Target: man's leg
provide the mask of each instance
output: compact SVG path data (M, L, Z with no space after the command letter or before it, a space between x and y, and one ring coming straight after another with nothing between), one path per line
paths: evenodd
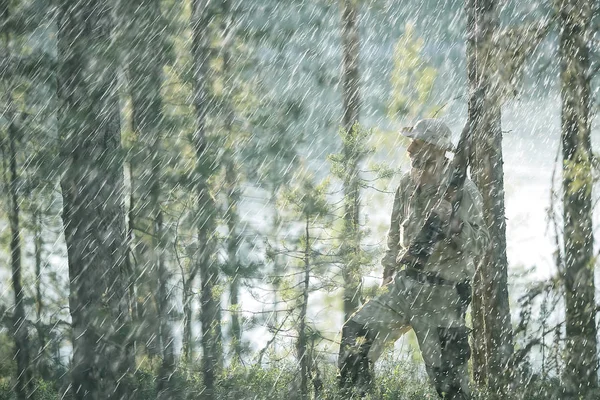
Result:
M442 360L443 372L445 376L445 388L447 392L446 398L452 400L456 399L461 400L466 399L470 399L470 394L468 368L468 363L471 353L468 340L468 329L464 327L456 328L438 328L442 350Z
M372 363L369 359L369 353L376 335L376 333L368 329L365 325L350 319L344 325L342 329L342 341L340 346L338 362L339 372L339 386L343 391L350 392L355 390L359 393L364 394L370 389L373 380Z
M409 329L406 317L402 311L405 307L400 299L400 294L394 285L390 284L387 291L369 301L350 318L344 325L342 329L342 337L338 359L339 377L339 385L341 390L348 393L355 390L361 394L366 394L373 382L373 365L382 353L385 344L396 340Z
M440 398L448 400L466 400L470 399L469 381L467 363L470 356L470 350L468 342L468 331L466 327L452 328L444 328L421 326L417 323L414 327L417 336L428 374Z

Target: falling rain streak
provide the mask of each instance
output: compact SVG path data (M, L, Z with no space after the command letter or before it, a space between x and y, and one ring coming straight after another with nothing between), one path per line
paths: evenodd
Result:
M598 118L600 107L600 4L591 0L424 0L21 0L0 2L0 106L0 255L0 399L342 399L361 396L372 399L599 399L596 277L598 246Z

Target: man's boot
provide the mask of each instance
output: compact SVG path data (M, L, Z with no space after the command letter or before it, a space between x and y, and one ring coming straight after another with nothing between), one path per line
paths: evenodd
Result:
M342 329L342 337L338 361L339 374L338 379L338 383L340 390L343 395L349 395L353 393L358 393L361 397L367 394L372 384L373 378L372 366L369 360L368 355L373 339L364 325L348 320Z
M438 368L432 368L436 390L441 398L447 400L468 400L471 398L468 383L468 374L467 363L471 353L468 341L468 331L466 327L459 327L457 328L438 328L438 332L442 353L442 366Z

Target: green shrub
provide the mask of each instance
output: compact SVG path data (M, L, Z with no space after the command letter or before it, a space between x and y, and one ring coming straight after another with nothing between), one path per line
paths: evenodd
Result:
M227 368L218 376L215 400L295 400L300 398L298 366L294 363L280 362L264 367L253 365L244 366L237 364ZM375 373L376 381L373 387L373 392L364 400L437 400L438 396L429 381L421 363L405 359L385 359L377 365ZM537 375L533 375L515 384L510 395L501 400L558 400L564 398L560 380L554 377L543 378ZM197 364L186 369L180 367L171 378L170 386L174 400L190 400L201 399L203 391L202 372ZM157 373L160 364L158 359L145 361L127 383L134 388L133 400L141 400L156 399ZM319 368L319 379L322 385L318 399L327 400L340 400L344 398L338 393L336 380L337 370L333 363L320 363ZM66 383L40 380L35 383L35 392L31 400L52 400L61 398L60 387ZM0 380L0 400L15 400L13 381L9 376ZM481 390L474 390L473 400L495 400L499 397ZM310 398L315 398L313 382L309 382ZM597 394L589 398L594 399L600 398ZM64 400L72 400L68 395Z

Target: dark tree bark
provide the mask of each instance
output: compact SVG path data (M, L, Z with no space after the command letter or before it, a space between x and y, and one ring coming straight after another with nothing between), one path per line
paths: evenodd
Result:
M240 359L242 354L242 327L240 319L241 317L239 310L239 295L241 278L240 263L238 257L238 253L241 237L238 231L239 216L237 208L240 200L239 179L235 163L230 160L226 166L226 181L229 203L225 216L228 228L227 248L228 260L228 271L231 276L230 290L231 324L232 346L234 350L234 354Z
M501 118L501 95L500 80L494 63L499 61L498 48L493 44L498 31L498 13L496 0L467 0L466 5L468 20L468 46L467 50L469 87L471 94L469 101L469 119L474 129L474 150L472 160L472 175L483 197L484 217L491 236L494 242L483 257L474 278L474 293L477 298L473 303L475 333L475 379L480 382L486 378L489 388L494 392L502 393L509 371L509 362L514 352L508 295L507 274L506 239ZM485 366L481 365L483 359L481 346L485 342ZM484 331L480 330L483 322Z
M232 347L237 358L241 360L242 346L242 331L241 316L239 310L239 296L241 277L240 263L238 257L238 252L241 241L241 237L238 226L239 222L239 216L238 207L241 196L239 166L235 155L237 142L236 144L232 138L227 141L229 145L226 150L224 159L225 169L225 186L228 202L225 214L225 220L228 230L228 235L226 240L227 256L228 262L227 271L230 276L230 304ZM232 82L232 65L231 61L232 55L232 47L234 40L234 23L233 12L230 0L222 0L222 18L220 32L222 39L221 53L223 58L222 77L224 83ZM224 101L223 105L224 123L224 134L228 137L234 136L233 125L235 114L233 104L233 86L227 85L224 89Z
M35 303L36 305L36 319L39 323L41 320L44 308L44 304L41 285L42 267L43 262L42 259L42 254L44 242L42 232L42 212L39 206L34 212L33 218L34 234L34 251L35 261L36 291ZM45 338L40 338L40 344L42 348L45 346Z
M35 358L35 368L43 379L50 379L50 365L48 365L47 358L48 351L47 346L47 334L43 326L41 326L44 309L44 300L42 290L43 259L42 255L44 243L43 230L42 207L38 204L34 210L33 214L34 246L35 268L35 292L36 320L40 327L37 329L37 333L39 344L38 354Z
M594 274L595 262L593 247L592 200L592 151L590 134L591 130L590 48L591 32L591 17L594 4L588 0L561 0L555 2L560 19L559 53L562 107L561 116L563 171L564 277L566 307L566 341L565 393L570 399L589 395L597 386L597 340Z
M73 356L71 370L73 396L78 399L129 399L131 395L128 376L134 370L131 348L130 316L126 265L125 260L127 247L123 198L124 192L123 166L120 137L120 120L117 87L115 44L112 40L112 3L107 0L61 0L58 5L59 18L58 37L58 123L60 139L60 155L65 167L61 180L63 203L63 223L68 255L70 285L69 304L72 322Z
M219 269L214 258L215 247L214 242L214 236L216 213L216 206L215 201L211 194L208 181L213 172L212 151L209 146L206 130L206 122L209 100L208 72L210 56L209 24L211 11L209 7L210 0L192 0L191 29L192 27L193 99L196 121L196 129L193 136L193 142L196 153L196 181L198 241L198 253L199 273L201 282L200 305L200 318L202 334L202 346L203 354L202 367L205 389L204 395L208 400L215 397L215 381L221 358L221 341L220 300L216 290L219 283Z
M358 179L358 165L359 159L353 156L357 149L350 146L351 140L345 140L343 152L347 169L343 183L344 191L344 227L342 249L342 256L346 261L342 273L344 282L343 303L345 321L358 309L360 297L360 267L359 263L360 243L360 228L359 224L360 206L360 190ZM355 0L342 0L341 4L342 22L343 66L342 84L343 98L343 124L344 134L349 138L355 133L353 126L358 122L360 106L359 53L358 7Z
M342 86L343 94L343 125L345 130L349 131L355 123L359 121L360 103L359 56L360 47L358 20L358 6L356 0L341 0L342 26L343 66Z
M25 297L22 285L22 254L20 220L20 203L18 189L20 180L17 162L17 142L18 128L13 121L8 128L8 134L7 149L3 149L5 160L5 171L8 170L8 184L10 239L10 261L12 273L12 283L15 303L12 324L12 334L15 342L14 355L17 365L17 376L15 390L18 400L27 400L34 390L30 354L30 345L24 301ZM9 114L15 115L11 102L8 106Z
M184 313L182 345L182 357L184 363L189 364L192 360L195 349L194 342L192 339L192 327L193 315L192 304L193 298L192 289L196 278L197 272L192 271L193 272L186 280L185 276L182 283L183 287L183 311Z
M483 294L481 290L483 280L482 271L478 268L473 279L473 293L471 305L471 318L473 329L472 341L471 345L472 353L472 363L473 379L476 384L480 386L485 386L487 381L485 326L484 316L485 308L484 310Z
M133 353L137 354L138 339L140 341L140 332L143 328L144 310L138 299L138 283L136 278L138 277L138 266L136 257L134 253L135 244L133 243L136 218L135 206L136 202L135 191L135 182L133 168L130 162L126 167L126 173L129 178L129 191L126 195L130 198L127 210L126 240L128 245L126 259L125 258L126 269L129 273L129 290L132 325L136 331L133 340Z
M25 297L22 284L22 252L20 218L20 201L19 196L20 174L17 155L18 149L18 144L22 134L20 130L19 116L13 101L13 89L11 73L17 72L4 68L0 73L0 78L3 84L4 112L4 118L9 121L6 139L1 141L3 160L4 175L8 191L8 215L10 231L10 259L14 297L14 311L12 317L11 333L14 339L14 358L17 363L15 392L18 400L25 400L34 392L32 368L31 364L29 336L24 301ZM5 26L10 22L11 11L9 2L1 2L0 7L0 20L3 26L0 30L2 37L2 56L9 61L12 55L11 50L14 45L11 33Z
M309 395L308 385L310 364L308 352L308 342L306 326L306 320L309 292L310 270L310 233L309 229L310 223L310 216L307 215L305 221L305 234L304 241L305 247L303 250L303 262L304 266L302 286L302 293L300 303L298 338L296 345L300 367L300 398L304 400L308 399Z
M163 193L161 178L164 169L162 140L165 130L162 123L164 118L161 90L164 79L162 70L166 63L166 22L161 13L160 0L135 0L126 3L129 19L126 33L130 47L127 61L128 77L132 102L133 128L139 135L140 150L137 156L141 163L132 163L133 176L137 177L137 186L140 200L145 203L137 213L136 220L146 219L151 239L148 248L151 270L156 272L157 284L156 302L158 318L158 335L162 362L157 381L158 398L169 399L173 396L170 379L176 367L170 321L170 312L168 284L171 276L166 264L164 254L167 247L161 202Z

